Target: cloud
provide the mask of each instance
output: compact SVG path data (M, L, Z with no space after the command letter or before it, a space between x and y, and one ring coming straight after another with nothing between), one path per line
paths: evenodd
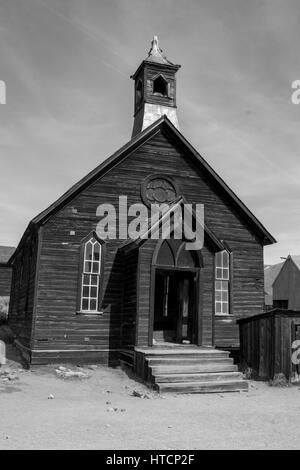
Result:
M0 27L2 39L0 45L1 77L7 82L8 104L0 107L0 220L1 224L0 243L16 244L29 219L48 205L85 174L130 138L133 108L133 82L128 78L148 52L152 36L158 33L163 50L171 60L183 64L178 74L177 95L178 112L182 132L266 226L279 240L278 246L266 248L266 262L276 262L281 255L298 251L300 227L299 190L300 167L299 158L300 138L299 129L300 107L290 104L291 82L300 78L298 54L300 12L297 0L225 0L189 0L187 9L186 0L113 0L100 2L96 0L71 0L64 2L57 0L3 0L0 7Z

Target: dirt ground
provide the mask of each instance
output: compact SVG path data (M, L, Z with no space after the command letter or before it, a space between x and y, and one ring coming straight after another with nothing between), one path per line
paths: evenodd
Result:
M300 388L294 385L287 388L275 388L261 382L250 382L250 392L215 394L177 395L167 394L162 397L132 379L121 368L111 369L100 366L94 369L75 369L88 374L90 378L62 378L57 375L55 366L35 367L30 371L22 370L19 364L9 361L7 370L14 371L18 379L12 380L0 376L0 449L186 449L300 449ZM151 398L132 396L134 390L146 393Z

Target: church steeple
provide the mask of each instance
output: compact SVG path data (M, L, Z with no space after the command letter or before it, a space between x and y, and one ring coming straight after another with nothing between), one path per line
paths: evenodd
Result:
M157 36L154 36L151 44L151 48L146 59L140 65L135 73L131 77L135 82L135 100L134 123L132 136L136 135L157 120L163 115L166 115L177 128L179 128L176 109L176 82L175 75L180 66L173 63L168 60L160 47Z

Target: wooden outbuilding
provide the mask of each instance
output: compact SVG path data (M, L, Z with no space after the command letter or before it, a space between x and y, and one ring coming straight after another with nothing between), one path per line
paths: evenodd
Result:
M135 97L133 135L129 142L74 186L53 204L31 221L10 261L13 271L13 292L8 321L18 337L18 346L29 362L37 364L61 361L117 363L122 359L132 364L139 375L162 385L171 382L173 389L184 390L183 382L191 381L190 389L195 391L214 387L217 380L216 389L244 389L226 350L240 346L236 319L262 312L264 308L264 280L263 247L275 242L274 238L179 131L176 95L176 73L180 68L165 57L155 37L150 51L133 76ZM119 211L120 197L125 198L131 209L142 203L147 209L154 204L165 204L171 209L204 204L204 242L202 247L188 251L186 235L176 240L173 228L169 239L157 239L147 236L163 221L151 222L144 233L133 240L120 236L133 220L132 212L126 216ZM117 237L104 239L99 234L99 206L105 204L116 209ZM190 213L192 224L198 221L193 209Z
M257 315L246 318L242 318L237 321L240 331L240 348L241 364L245 367L250 367L258 377L265 380L269 379L273 379L276 374L283 373L288 380L299 375L299 367L297 363L297 350L300 345L300 311L275 309L260 315ZM296 361L292 360L293 352L295 357ZM299 345L294 342L299 340Z

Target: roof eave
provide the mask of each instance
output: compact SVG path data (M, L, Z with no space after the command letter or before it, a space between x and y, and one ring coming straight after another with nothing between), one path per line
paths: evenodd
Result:
M21 249L23 244L31 230L34 226L35 224L32 222L34 221L30 221L22 236L20 241L17 247L12 255L7 262L7 265L11 266L13 263L16 257Z
M144 60L143 60L135 72L129 77L134 80L136 79L136 78L139 74L142 68L146 65L153 66L158 68L162 68L163 67L167 69L172 70L176 72L181 68L181 65L177 64L165 63L163 63L152 61L146 59Z

